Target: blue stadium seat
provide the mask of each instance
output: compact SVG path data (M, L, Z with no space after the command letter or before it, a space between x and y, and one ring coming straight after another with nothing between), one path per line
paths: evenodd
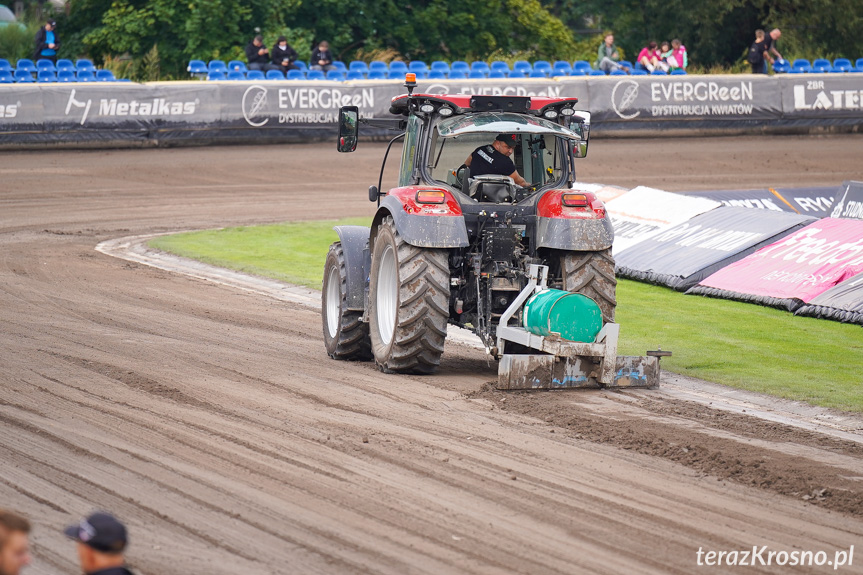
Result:
M53 83L57 81L56 77L55 72L48 70L41 70L37 72L37 82L44 83Z
M0 58L0 71L13 71L14 69L11 65L8 60Z
M631 70L634 68L632 62L628 61L621 60L621 61L617 62L624 68Z
M241 61L237 60L231 60L227 66L229 72L233 71L237 71L241 72L245 74L248 71L245 63Z
M392 61L389 65L389 72L397 72L401 73L402 77L408 72L408 68L406 63L401 61Z
M244 81L246 78L244 71L234 70L230 70L227 75L227 80L238 81Z
M397 69L398 70L392 70L388 72L387 77L389 79L395 79L404 80L405 78L406 71L401 71Z
M77 82L77 80L74 72L70 70L66 69L60 69L57 73L57 81L61 83Z
M209 81L218 81L227 79L226 73L222 71L217 70L215 71L208 72L207 79Z
M417 78L425 78L429 72L429 68L426 62L417 60L412 60L408 67L409 71L417 74Z
M348 70L346 77L347 80L362 80L366 78L363 72L359 70Z
M307 79L312 80L324 80L326 77L322 70L309 70L307 74Z
M76 66L79 67L79 71L77 73L77 82L95 82L96 80L94 72L89 70L80 70L80 66L76 62Z
M570 63L565 61L555 61L552 67L552 75L562 76L566 76L571 75L572 71L572 67Z
M369 67L367 63L363 61L358 60L354 60L349 63L348 68L349 71L359 71L363 73L368 73Z
M259 70L250 70L247 74L247 80L265 80L266 77L263 71Z
M573 62L573 70L580 69L584 70L586 74L589 74L592 69L592 65L588 62L583 60Z
M206 74L208 71L206 63L202 60L190 60L186 71L193 75L199 75Z
M585 76L589 75L592 70L588 69L580 68L573 68L573 70L570 75L571 76Z
M509 74L505 71L501 69L496 69L494 70L493 70L489 73L488 78L497 79L503 78L507 78Z
M487 76L491 70L489 66L486 62L482 61L473 61L470 65L470 72L480 72Z
M468 75L469 80L470 79L486 79L487 77L485 73L481 71L477 70L472 70Z
M343 75L346 73L348 69L346 65L345 65L343 61L333 61L332 64L334 66L335 70L340 71Z
M466 79L467 75L464 71L458 70L452 71L452 69L449 75L449 79Z
M296 69L292 69L287 72L286 77L287 80L303 80L306 78L306 74L301 70Z
M685 69L677 68L676 68L671 71L670 75L686 75L687 73Z
M526 74L524 70L522 69L514 69L509 73L508 77L511 78L525 78Z
M822 58L823 59L817 59L812 62L812 66L811 71L814 73L827 73L832 72L832 65L830 61Z
M266 72L265 76L267 80L285 80L285 75L281 70L277 70L271 69Z
M388 71L380 70L381 69L374 70L370 69L367 79L374 80L386 79L389 73Z
M785 73L789 73L791 69L790 63L786 60L775 60L773 65L773 69L774 73L782 74Z
M533 69L530 63L524 60L520 60L513 63L512 71L520 71L526 75Z
M627 72L621 69L617 69L612 71L609 75L614 76L619 76L623 75L624 76L628 75Z
M299 69L306 73L307 73L309 69L307 63L301 60L298 60L292 63Z
M428 75L428 79L445 79L449 76L448 75L447 73L441 70L431 70Z
M863 58L858 58L855 63L855 65L854 69L859 72L863 72Z
M14 82L14 75L12 71L7 69L0 69L0 84L6 84Z
M533 63L533 68L532 66L533 71L540 71L545 72L546 76L550 75L552 70L552 66L549 61L542 60L538 60Z
M96 80L102 82L112 82L117 80L111 70L101 69L96 71Z
M35 73L37 70L32 60L28 59L19 59L15 67L16 71L20 70L25 71L29 73Z
M228 69L224 61L218 60L211 60L208 65L208 72L212 73L213 72L221 72L227 74Z
M76 70L74 64L71 60L67 59L58 59L56 64L56 68L58 72L63 71L68 71L75 72Z
M372 61L369 65L369 72L377 71L381 71L388 72L389 69L386 63L382 61Z
M56 72L57 70L54 64L51 60L44 59L40 59L36 61L37 72L45 71Z
M326 79L334 81L345 81L345 74L340 70L329 70L326 74Z
M660 68L656 68L649 74L652 75L668 75L668 72Z
M607 74L602 70L591 70L588 75L593 76L604 76Z
M843 58L837 58L833 63L833 72L836 73L849 72L853 66L849 59Z
M466 75L470 72L470 66L464 61L455 61L450 64L450 72L458 71Z
M793 63L791 70L792 73L807 73L811 71L811 66L810 62L806 59L796 59Z
M643 69L636 69L638 68L631 70L630 75L635 76L644 76L649 75L647 71Z
M500 70L507 74L511 71L508 63L503 61L493 61L490 66L491 71Z
M78 59L75 64L76 71L80 72L82 71L89 72L87 71L95 73L95 67L92 61L88 59Z
M16 83L27 83L34 82L33 76L29 71L22 69L15 69L14 76Z
M437 60L439 61L433 61L431 64L430 70L435 71L440 71L446 74L448 74L450 70L449 64L443 61Z
M546 73L542 70L532 70L529 75L530 78L547 78L547 77Z

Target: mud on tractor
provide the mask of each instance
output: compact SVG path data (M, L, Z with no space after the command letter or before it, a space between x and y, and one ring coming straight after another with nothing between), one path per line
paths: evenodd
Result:
M390 120L361 120L357 107L340 108L338 151L355 151L361 123L400 132L390 141L383 162L395 141L404 138L398 186L382 193L380 181L369 188L369 198L379 205L370 227L336 226L339 240L330 246L323 277L322 321L326 350L332 358L343 360L374 360L383 372L427 374L440 364L449 323L476 333L491 356L500 359L498 389L521 389L583 387L652 387L659 383L659 356L668 352L648 352L647 357L617 357L618 325L614 323L616 281L612 253L613 229L602 202L591 192L577 189L573 159L587 156L591 114L576 109L577 98L561 98L414 94L415 82L409 77L405 83L408 93L392 99ZM511 177L498 175L471 176L466 160L477 147L490 144L500 134L514 135L512 161L530 187L518 187Z

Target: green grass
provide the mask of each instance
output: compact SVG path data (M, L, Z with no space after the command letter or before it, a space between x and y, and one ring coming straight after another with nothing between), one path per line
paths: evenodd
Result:
M645 351L659 347L673 352L673 356L662 360L664 369L706 380L828 407L863 412L863 330L860 326L795 316L785 311L732 301L685 295L666 288L621 279L618 285L617 321L621 324L621 354L642 355ZM294 223L186 233L156 238L149 243L154 248L228 268L319 289L328 245L337 239L333 225L369 225L366 217L344 220Z

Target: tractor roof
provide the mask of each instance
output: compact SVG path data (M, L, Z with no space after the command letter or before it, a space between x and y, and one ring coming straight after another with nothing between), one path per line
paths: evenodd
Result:
M437 110L446 107L452 111L446 115L456 115L477 112L503 111L534 116L541 116L548 110L574 106L579 101L576 97L563 98L507 96L429 94L415 93L411 95L405 94L393 97L390 112L396 115L408 115L423 103L431 104Z

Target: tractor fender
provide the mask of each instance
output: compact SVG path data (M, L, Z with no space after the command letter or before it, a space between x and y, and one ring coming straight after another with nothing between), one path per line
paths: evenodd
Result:
M571 251L597 251L606 249L612 246L614 235L613 226L608 218L588 220L579 220L537 217L536 235L537 247L557 249Z
M337 226L333 228L339 236L345 260L346 272L346 305L348 310L357 311L364 311L365 294L371 267L369 245L370 228L362 226Z
M435 248L453 248L470 246L464 218L459 207L457 214L442 207L440 211L447 211L447 215L427 214L414 214L408 213L402 200L393 195L387 195L381 202L373 221L374 230L388 214L392 216L398 232L407 243L418 247Z

